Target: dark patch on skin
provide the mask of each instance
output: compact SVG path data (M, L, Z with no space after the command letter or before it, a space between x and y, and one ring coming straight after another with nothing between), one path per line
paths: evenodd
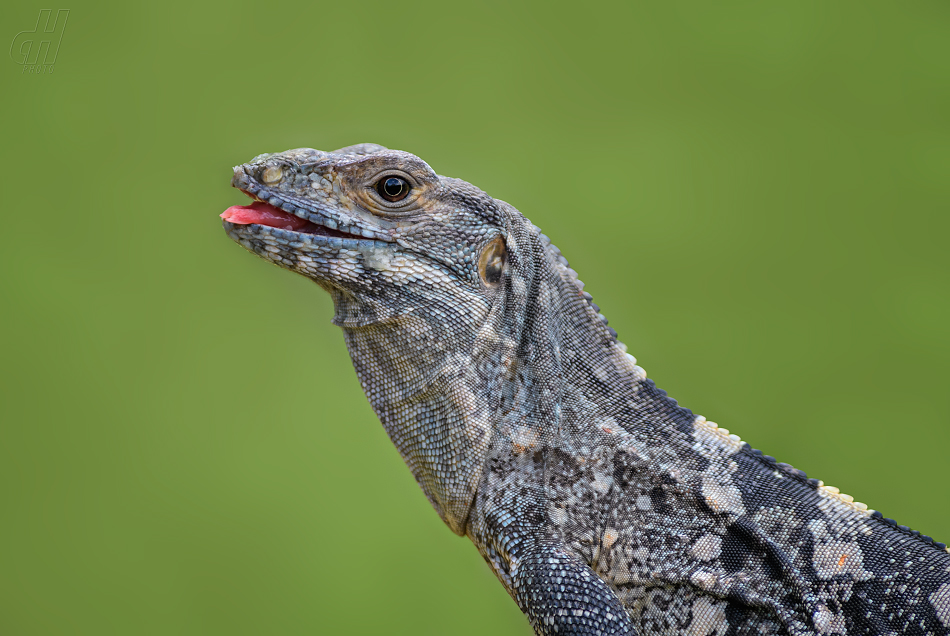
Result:
M665 492L660 486L652 489L649 493L652 509L658 514L663 515L671 513L671 508L667 502L667 497Z
M775 462L771 462L748 451L743 450L732 457L738 468L733 478L742 495L743 504L750 515L763 508L770 508L780 506L793 510L805 521L821 517L821 512L810 506L802 506L802 502L817 503L819 496L808 482L795 474L789 474L782 471ZM782 478L775 477L776 470L781 474ZM762 484L770 484L766 489Z
M636 474L633 468L629 466L623 461L623 457L618 455L614 457L614 467L613 478L616 484L622 489L628 488L636 479Z
M762 634L786 635L789 633L788 620L779 615L782 605L777 601L757 599L750 597L743 589L736 589L725 596L730 602L726 608L725 613L729 626L725 634L739 634L747 636Z
M869 597L867 590L861 585L847 600L842 603L842 608L848 618L848 628L849 634L870 636L880 634L885 634L891 631L890 627L880 614L873 612L874 606L873 596Z
M745 518L739 518L727 528L722 545L723 563L729 571L739 571L742 567L742 556L755 556L762 560L760 567L754 568L760 575L764 575L776 581L787 581L794 580L794 565L789 556L767 537L749 520Z
M722 554L720 558L723 566L727 572L734 573L739 571L746 567L746 561L751 552L747 536L742 530L735 526L730 526L726 531L723 537L721 550Z
M729 603L725 610L725 614L728 626L725 636L745 636L750 633L747 624L754 615L754 610L737 603Z
M929 610L930 596L946 583L945 573L934 569L929 558L931 547L908 536L893 535L886 537L883 551L880 537L857 534L855 540L865 556L863 566L875 575L871 580L855 583L855 595L844 603L846 615L855 620L855 626L862 630L880 630L876 631L857 631L856 633L882 633L893 631L904 634L942 633L945 628ZM873 613L870 619L864 617L869 609L879 609L884 604L886 611ZM914 613L915 619L908 625L907 617ZM919 627L922 620L926 627Z

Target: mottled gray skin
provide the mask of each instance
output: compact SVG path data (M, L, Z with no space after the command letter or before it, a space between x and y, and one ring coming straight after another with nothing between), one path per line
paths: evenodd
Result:
M314 280L330 294L360 381L378 417L438 514L455 534L468 535L539 634L849 634L947 634L950 621L950 556L942 545L900 526L790 467L760 454L728 432L680 407L648 379L610 329L560 252L520 212L465 182L440 176L416 156L365 144L328 153L305 148L261 156L234 170L233 186L297 216L352 235L323 236L261 226L224 224L230 237L263 258ZM478 257L499 236L508 250L500 281L488 280ZM373 187L389 174L405 178L413 188L405 201L387 203Z

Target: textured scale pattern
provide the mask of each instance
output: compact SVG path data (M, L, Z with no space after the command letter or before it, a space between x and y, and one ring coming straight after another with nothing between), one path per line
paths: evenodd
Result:
M513 207L460 180L438 176L424 161L410 154L367 143L331 152L303 149L261 155L234 170L232 184L255 199L311 223L303 232L225 221L228 236L262 258L312 279L330 294L361 385L379 419L436 512L453 532L469 537L539 634L614 634L723 636L737 634L937 635L950 633L950 557L944 545L900 525L803 473L751 448L736 436L680 406L646 378L556 246ZM381 178L396 176L412 185L403 201L387 202L375 190ZM486 274L485 262L503 263L500 280ZM497 259L480 258L500 240L504 246Z

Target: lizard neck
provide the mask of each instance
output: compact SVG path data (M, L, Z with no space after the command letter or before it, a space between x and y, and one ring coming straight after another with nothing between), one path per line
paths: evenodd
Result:
M514 355L519 368L509 370L498 421L504 432L524 435L526 428L535 430L549 444L562 440L568 445L606 430L665 429L674 437L691 433L695 416L687 409L680 407L651 381L616 336L567 262L556 248L534 228L520 232L516 227L512 233L515 240L511 288L506 303L507 325L498 325L499 330L509 332L518 343Z

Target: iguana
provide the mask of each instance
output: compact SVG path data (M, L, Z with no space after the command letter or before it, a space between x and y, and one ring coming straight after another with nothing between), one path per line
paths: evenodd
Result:
M736 634L948 634L950 625L950 558L945 545L902 526L803 473L756 450L726 430L678 405L650 380L621 342L557 247L516 209L461 180L439 176L418 156L363 143L331 152L303 149L260 155L233 170L232 185L255 200L250 206L233 206L221 215L229 237L264 259L310 278L329 293L364 394L433 507L453 533L468 536L539 634L614 634L720 636Z

